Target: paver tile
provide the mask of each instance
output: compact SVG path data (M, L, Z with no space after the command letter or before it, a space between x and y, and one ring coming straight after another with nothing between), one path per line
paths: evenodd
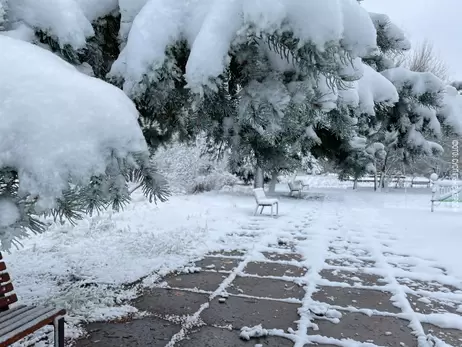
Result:
M461 315L460 311L458 311L459 307L462 307L462 302L457 302L446 300L438 300L433 298L425 297L418 295L407 294L407 297L412 307L416 312L424 314L441 313L445 313L447 312L458 315L457 314Z
M227 276L228 275L215 272L202 271L202 272L187 274L170 275L165 278L165 280L169 286L175 288L179 288L198 289L211 292L215 291Z
M132 304L141 311L146 311L161 316L175 315L180 316L194 314L200 307L204 303L208 302L208 295L197 293L172 289L156 288L144 292L143 295L134 300Z
M283 253L275 252L263 252L263 255L267 258L274 261L288 261L292 260L299 261L303 258L300 254L292 252Z
M230 286L226 289L229 293L236 294L243 294L251 296L272 298L277 299L286 299L290 298L301 299L304 297L305 293L304 289L295 283L293 282L274 279L250 277L245 277L237 276Z
M394 306L391 300L392 295L389 293L376 290L336 287L332 287L322 286L319 291L313 294L313 299L319 301L333 305L345 307L351 306L358 308L374 309L380 311L394 313L402 312L398 307Z
M235 329L240 329L245 326L252 327L261 323L264 328L285 329L290 328L297 329L296 321L299 320L298 309L300 305L289 303L280 302L247 298L236 297L230 296L225 303L221 303L217 300L213 300L210 304L210 307L203 311L201 317L204 322L209 325L225 326L230 325Z
M375 262L372 261L355 258L329 258L325 260L327 264L332 266L349 267L366 268L364 267L370 268L375 267Z
M347 283L352 286L357 285L369 286L382 285L386 285L385 279L379 276L370 274L360 271L353 272L336 270L329 270L325 269L320 272L320 274L323 278L333 282Z
M439 283L435 281L422 281L414 279L403 277L398 277L397 280L399 284L406 286L414 290L421 290L433 292L454 293L462 293L462 290L461 290L454 286Z
M252 347L256 345L260 345L263 347L292 347L293 343L286 339L277 337L257 338L252 338L251 341L246 341L239 338L239 330L231 330L212 327L208 326L204 326L188 335L186 339L176 344L179 347Z
M240 260L232 258L210 257L206 257L201 260L196 262L195 266L199 267L205 270L224 271L232 271L239 264Z
M450 329L444 329L427 323L423 323L422 325L426 334L430 334L440 339L446 343L452 346L457 347L462 346L462 330Z
M369 316L359 313L344 313L338 325L325 320L317 320L314 322L318 325L319 329L317 332L311 329L308 332L313 335L320 335L340 340L345 339L351 339L365 343L367 342L376 344L380 346L400 347L417 347L417 342L416 338L412 336L412 330L408 327L409 322L395 317L375 316Z
M284 276L295 277L302 277L308 269L291 265L263 262L250 262L244 269L245 273L257 275L262 276L275 276L280 277Z
M164 347L169 342L173 335L180 331L181 327L161 319L153 317L146 317L142 319L136 319L131 321L118 323L105 322L97 323L91 323L85 327L89 333L87 337L76 341L75 347L144 347L148 346L155 347Z

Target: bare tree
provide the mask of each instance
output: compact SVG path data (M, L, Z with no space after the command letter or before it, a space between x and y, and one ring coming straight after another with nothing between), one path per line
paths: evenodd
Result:
M396 56L395 61L396 65L405 67L412 71L421 72L430 72L445 82L448 82L449 76L449 70L447 65L443 59L435 52L433 44L428 40L426 40L407 54Z

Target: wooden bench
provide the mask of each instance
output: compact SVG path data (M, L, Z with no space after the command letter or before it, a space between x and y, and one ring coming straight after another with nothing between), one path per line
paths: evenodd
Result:
M356 182L361 183L373 183L375 182L375 178L373 177L365 176L367 177L364 177L356 179ZM353 178L349 179L352 181L355 181L355 179Z
M49 307L18 305L12 305L18 302L18 298L13 292L14 288L7 270L5 262L1 260L0 265L0 347L6 347L28 336L43 327L50 325L54 325L54 347L64 347L64 317L67 312L63 309L57 309ZM0 252L0 260L3 259Z
M254 195L256 200L257 206L254 215L256 215L258 211L258 208L261 207L260 215L261 214L262 214L264 207L271 207L271 216L273 216L273 208L275 205L276 209L276 215L278 215L278 203L279 203L278 199L271 198L267 198L263 189L264 188L257 188L255 189L254 190Z
M427 187L428 189L430 186L431 182L430 180L426 181L421 180L416 181L412 180L411 183L411 187L418 186L420 185L421 186L423 185Z
M290 192L290 196L292 196L293 193L297 193L300 198L301 196L303 187L302 186L301 182L297 181L293 182L289 181L288 184Z
M290 196L292 196L293 193L297 193L300 199L302 193L305 188L305 187L309 188L309 184L301 180L297 180L295 181L289 181L288 184L290 192Z

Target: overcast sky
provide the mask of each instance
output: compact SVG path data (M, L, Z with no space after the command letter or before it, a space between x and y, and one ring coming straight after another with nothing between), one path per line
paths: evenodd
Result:
M419 43L427 39L431 41L435 50L446 62L449 67L449 71L451 80L456 79L462 80L462 26L460 22L462 11L462 0L364 0L363 5L368 11L387 14L395 24L402 28L406 33L408 37L414 45Z

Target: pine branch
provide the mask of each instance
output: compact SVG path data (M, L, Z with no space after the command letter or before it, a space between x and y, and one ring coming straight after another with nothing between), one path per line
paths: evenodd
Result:
M82 220L86 212L85 206L86 204L85 196L78 191L74 190L69 190L64 192L62 198L57 199L57 207L51 210L50 214L56 222L58 220L63 224L67 219L72 225L76 225L77 221Z
M294 69L300 72L306 76L311 76L315 81L321 73L325 76L328 87L332 90L336 88L345 89L348 87L345 82L355 80L355 78L347 76L340 76L339 70L339 66L348 64L352 65L353 61L348 52L337 46L327 46L324 52L319 52L314 45L307 43L301 43L299 39L294 37L292 32L285 32L281 34L275 34L264 36L257 36L256 43L259 40L266 43L271 50L279 54L281 58L294 65Z
M86 206L85 213L91 215L96 210L98 214L107 208L107 198L103 195L104 187L104 177L101 176L97 177L93 177L88 187L83 188L81 195L85 198Z
M170 195L168 188L167 182L163 176L157 173L157 171L151 162L145 158L141 156L135 156L135 159L139 167L133 169L129 172L129 176L133 182L138 183L141 187L144 195L148 198L149 202L157 202L157 199L164 203Z

